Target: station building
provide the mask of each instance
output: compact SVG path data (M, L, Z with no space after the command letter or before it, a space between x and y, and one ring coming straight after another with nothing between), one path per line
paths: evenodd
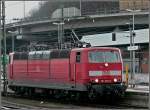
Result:
M69 8L71 7L82 11L80 11L82 15L82 16L87 15L100 14L111 13L115 11L115 12L119 10L119 0L48 0L50 1L45 1L47 2L43 4L42 11L45 11L45 16L47 16L47 11L50 16L54 13L52 12L54 12L58 9L65 8ZM44 16L44 13L40 14L40 15Z
M147 10L149 6L148 5L149 0L60 0L62 1L58 0L51 0L46 2L45 7L47 6L47 8L44 8L50 11L48 12L51 14L58 9L63 8L61 7L66 8L73 7L82 11L80 11L82 15L82 16L87 15L100 14L111 13L115 13L121 11L125 11L127 9L133 9L137 10L138 9L143 10Z
M132 9L133 11L133 9L136 10L147 10L149 7L149 0L119 0L119 4L120 10Z

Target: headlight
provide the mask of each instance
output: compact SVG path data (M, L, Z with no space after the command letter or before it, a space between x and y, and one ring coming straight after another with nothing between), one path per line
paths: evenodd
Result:
M118 79L114 78L114 82L117 82L117 80Z
M95 79L95 82L98 83L99 81L99 79Z
M105 63L105 67L108 67L108 63Z

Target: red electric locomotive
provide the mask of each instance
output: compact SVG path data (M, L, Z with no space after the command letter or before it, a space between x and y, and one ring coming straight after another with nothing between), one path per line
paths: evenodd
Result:
M20 52L10 53L10 61L8 67L8 82L9 88L17 92L23 93L26 92L32 93L42 91L40 92L49 91L47 92L53 91L60 90L58 91L77 92L88 93L91 98L96 94L100 94L113 93L121 94L125 92L126 87L123 82L122 77L123 70L122 61L120 50L116 48L102 47L92 47L88 48L65 49L59 50L40 51L24 52Z

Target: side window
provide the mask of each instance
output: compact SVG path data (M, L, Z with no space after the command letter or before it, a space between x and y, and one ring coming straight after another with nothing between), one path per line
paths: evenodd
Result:
M14 60L19 60L20 58L20 54L19 53L15 53L14 56Z
M46 60L50 59L50 51L48 52L43 52L43 58L42 59Z
M52 51L50 55L51 59L55 59L59 58L59 53L61 52L57 51Z
M28 58L28 53L23 53L19 52L21 53L15 53L13 59L16 60L27 60Z
M59 58L69 58L70 56L70 51L68 50L61 50L59 54Z
M70 57L70 50L52 50L54 51L50 52L50 59L65 59Z
M29 53L28 59L30 60L34 60L36 57L36 53L34 52L30 52L32 53Z
M76 55L76 62L79 62L77 63L81 62L81 52L77 52Z
M42 57L42 53L36 53L35 56L34 60L35 59L36 60L40 60Z
M21 55L20 59L23 60L27 60L28 58L28 54L26 53L21 53L23 54L19 54Z

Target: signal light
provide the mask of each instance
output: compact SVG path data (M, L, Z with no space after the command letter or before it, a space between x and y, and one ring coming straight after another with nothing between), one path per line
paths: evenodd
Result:
M116 41L116 33L112 33L112 41Z
M136 35L135 31L134 33L133 31L132 36L135 37Z

